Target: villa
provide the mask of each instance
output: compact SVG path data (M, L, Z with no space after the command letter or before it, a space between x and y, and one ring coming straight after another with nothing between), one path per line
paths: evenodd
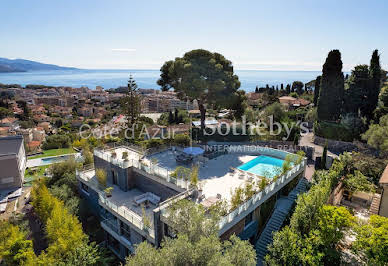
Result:
M169 147L144 151L134 146L116 146L112 148L94 150L94 165L77 172L80 193L87 201L91 209L100 219L101 227L105 230L106 244L119 258L123 259L134 252L134 246L143 241L147 241L155 246L159 246L164 236L173 236L167 215L169 206L182 199L188 199L207 208L220 201L225 202L229 207L219 222L219 235L221 239L228 239L233 233L246 240L256 241L263 230L276 204L278 198L288 195L304 175L306 164L306 158L300 157L298 161L294 161L287 170L282 169L283 162L292 155L296 158L297 156L284 151L264 147L246 146L242 148L233 147L223 152L206 150L202 147L190 148ZM183 155L186 151L186 157L192 157L187 168L196 165L199 169L199 183L194 187L187 178L177 176L175 170L181 164L177 162L177 154ZM245 199L237 206L231 206L230 201L235 190L251 183L255 187L264 179L268 180L263 187L254 191L250 198ZM107 176L107 184L104 188L96 179L96 169L103 169Z

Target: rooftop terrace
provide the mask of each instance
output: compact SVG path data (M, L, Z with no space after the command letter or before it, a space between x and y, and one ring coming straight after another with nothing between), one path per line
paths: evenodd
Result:
M114 188L111 196L109 197L106 196L102 189L99 188L98 182L95 175L95 171L96 170L92 169L77 173L79 177L83 181L88 185L93 187L95 191L97 191L99 195L99 203L103 206L107 207L126 219L139 228L137 229L144 230L143 213L143 208L148 219L151 223L149 231L149 235L154 239L154 233L153 229L154 225L154 219L153 210L157 207L157 203L149 200L145 201L144 200L144 204L138 200L141 196L146 194L147 191L142 191L138 188L134 188L127 191L122 191L117 185L108 184Z

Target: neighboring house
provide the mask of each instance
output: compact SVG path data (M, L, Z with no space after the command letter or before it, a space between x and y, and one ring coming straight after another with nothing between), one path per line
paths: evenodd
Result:
M24 139L25 142L27 143L33 140L33 136L32 129L30 128L25 129L21 128L20 128L16 130L16 132L18 135L22 135Z
M40 127L44 129L46 133L50 132L52 127L51 126L50 122L42 122L38 124L38 127Z
M26 144L29 153L36 152L38 152L40 149L40 147L42 143L41 141L32 141L28 143L27 142L27 146Z
M175 202L181 199L191 200L208 208L219 200L230 198L233 190L247 182L255 182L264 177L244 171L235 169L230 173L232 164L239 163L240 153L226 155L222 158L208 159L202 156L203 164L200 171L204 176L204 186L199 190L192 188L189 180L177 179L173 172L174 166L163 168L165 163L170 165L175 162L174 153L178 148L161 150L154 154L141 152L139 148L131 146L118 146L111 149L94 149L94 167L85 169L77 172L80 194L86 201L91 209L100 219L100 224L105 233L106 246L122 260L134 252L136 245L144 241L158 247L165 236L174 236L167 216L167 209ZM223 240L227 239L234 234L245 240L249 239L255 241L260 234L271 214L278 198L289 193L303 176L306 168L306 158L301 163L265 187L261 192L257 192L248 200L242 203L220 219L218 236ZM258 154L270 156L283 160L290 153L274 149L264 148L259 152L248 152L242 156L257 158ZM107 187L111 187L114 191L109 192L97 182L96 169L103 169L107 175ZM151 156L159 156L156 164ZM122 159L124 154L128 155L126 160Z
M26 166L26 156L24 146L23 136L17 135L15 136L1 137L0 140L0 189L12 189L21 187L23 183L24 178L24 174Z
M38 123L43 122L48 122L50 121L50 117L44 114L37 114L39 115L35 115L33 116L34 120L38 122Z
M388 165L387 165L380 179L379 183L383 189L381 195L380 205L378 213L381 216L388 217Z
M196 109L194 110L189 110L188 112L191 117L196 118L200 118L201 116L200 110Z
M39 141L41 142L45 140L46 135L45 130L41 127L35 127L37 128L33 128L32 132L33 136L33 141Z
M281 96L283 97L279 97L279 102L283 105L288 109L295 109L297 108L306 106L310 104L310 101L300 98L299 99L289 96Z
M14 125L17 120L16 118L11 117L7 117L0 120L0 126L5 127L12 127Z

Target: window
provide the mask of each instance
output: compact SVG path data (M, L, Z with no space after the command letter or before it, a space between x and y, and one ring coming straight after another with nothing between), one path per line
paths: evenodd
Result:
M247 226L252 222L253 218L253 212L249 213L245 218L245 228Z
M89 194L89 187L88 186L81 182L81 189L87 194Z
M129 241L130 241L131 237L131 235L130 230L131 230L129 226L121 221L120 220L121 228L121 232L124 237Z
M1 179L1 183L3 184L7 184L15 182L14 181L14 177L9 177Z
M117 173L116 172L112 170L112 181L114 185L117 185Z

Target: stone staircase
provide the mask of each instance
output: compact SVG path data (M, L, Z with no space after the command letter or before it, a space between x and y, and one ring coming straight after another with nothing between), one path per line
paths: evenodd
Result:
M298 183L296 187L291 191L287 197L282 197L278 199L273 212L258 240L255 245L256 252L257 256L257 265L263 265L263 260L268 251L267 249L268 245L272 243L273 239L273 232L280 230L298 195L306 191L308 183L307 179L301 178Z
M378 214L380 206L381 196L380 194L375 193L373 197L371 205L369 210L370 214Z

